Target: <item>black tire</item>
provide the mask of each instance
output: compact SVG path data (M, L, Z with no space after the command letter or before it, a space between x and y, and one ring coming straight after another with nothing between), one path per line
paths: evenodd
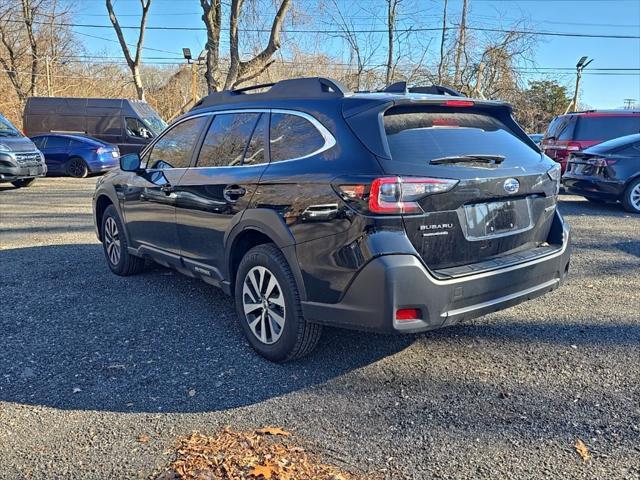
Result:
M625 190L622 200L623 207L628 211L632 213L640 214L640 178L633 181L629 184Z
M252 347L261 355L270 361L283 362L299 358L308 354L317 346L323 326L306 321L303 315L296 281L282 252L274 244L264 244L255 247L248 251L241 261L237 273L235 284L235 301L238 318L241 328ZM267 273L261 282L266 284L265 278L271 279L271 275L277 280L271 292L279 291L273 303L269 303L268 287L261 288L267 295L258 294L261 298L268 297L268 300L261 300L263 306L256 309L263 312L266 301L268 313L259 320L251 313L245 314L245 298L248 305L256 291L252 290L248 293L244 292L245 281L250 282L249 273L255 275L262 267ZM284 326L277 333L278 325L272 317L270 308L277 309L284 319ZM267 343L258 338L258 331L265 336L269 335L272 340L275 335L279 337L271 343ZM258 324L252 329L249 323L251 318ZM275 301L281 302L285 309L281 309ZM258 306L258 299L254 298L254 304Z
M66 163L66 172L68 176L75 178L85 178L89 175L89 170L87 164L82 158L78 157L73 157Z
M31 186L36 180L36 178L25 178L17 180L11 182L14 187L19 188L25 188Z
M103 215L101 227L103 249L107 263L111 271L120 276L127 276L139 273L144 269L144 259L133 255L128 252L128 245L127 240L124 234L124 228L117 211L112 204L105 211ZM116 243L118 248L118 256L114 255L114 251ZM114 234L113 226L117 227Z

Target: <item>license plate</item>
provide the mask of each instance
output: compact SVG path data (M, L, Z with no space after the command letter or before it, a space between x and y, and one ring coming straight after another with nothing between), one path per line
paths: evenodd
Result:
M467 238L476 240L488 238L496 236L511 235L531 228L531 217L528 199L527 198L518 199L469 205L464 208L466 218Z
M28 175L33 176L37 175L37 168L29 168L28 171Z

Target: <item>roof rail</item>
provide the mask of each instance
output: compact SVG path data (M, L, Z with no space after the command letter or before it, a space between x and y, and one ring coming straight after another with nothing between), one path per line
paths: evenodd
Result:
M382 90L383 92L394 93L418 93L440 95L463 96L461 93L449 87L438 85L408 87L406 81L399 81L401 82L396 82L388 86Z
M210 94L198 102L193 108L200 108L229 103L239 102L253 99L258 100L298 98L341 98L349 93L348 89L338 82L327 78L319 77L310 77L306 78L302 78L282 80L278 82L257 85L231 90L226 90ZM264 92L246 94L253 90L269 88ZM247 98L248 94L252 98Z

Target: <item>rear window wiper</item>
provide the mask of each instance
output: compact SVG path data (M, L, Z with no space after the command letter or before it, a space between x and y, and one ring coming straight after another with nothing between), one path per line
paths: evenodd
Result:
M435 164L433 165L442 164L469 163L475 163L479 162L500 164L505 160L505 156L501 155L483 154L474 154L470 155L462 155L441 157L430 160L430 164Z

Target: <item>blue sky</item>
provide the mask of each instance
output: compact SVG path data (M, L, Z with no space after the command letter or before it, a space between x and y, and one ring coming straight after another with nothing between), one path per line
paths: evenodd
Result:
M526 28L540 31L640 36L640 0L470 0L469 25L481 27L510 27L516 20L525 19ZM573 68L580 57L586 55L594 59L590 72L586 69L581 90L581 102L595 108L613 108L621 106L625 98L633 98L640 102L640 71L601 72L595 68L640 68L640 39L622 39L551 37L540 36L531 60L538 68ZM156 57L173 57L179 62L182 47L190 47L194 54L202 48L206 40L205 31L150 31L146 35L144 58L151 62L174 62ZM148 25L202 28L199 0L153 0ZM441 21L442 0L405 0L405 9L400 18L401 29L419 23L424 27L438 27ZM121 54L113 31L109 29L74 27L75 32L86 34L79 36L89 54L98 53L116 57ZM354 21L359 28L381 28L384 13L381 0L353 0L359 12ZM103 0L77 0L75 23L109 25ZM115 0L115 7L122 25L137 25L140 7L138 0ZM576 75L568 70L549 74L526 73L528 79L554 78L572 88ZM339 57L349 58L339 42L326 38L319 41L325 51ZM449 0L450 19L455 22L459 17L462 0ZM436 55L439 33L424 33L425 44L432 39L430 50ZM314 4L313 0L294 0L303 13L306 6ZM135 41L135 31L127 30L131 42ZM312 41L305 34L299 41ZM86 35L100 36L111 41L90 37ZM323 28L332 28L330 24L325 23ZM264 14L264 21L268 22L268 15Z

